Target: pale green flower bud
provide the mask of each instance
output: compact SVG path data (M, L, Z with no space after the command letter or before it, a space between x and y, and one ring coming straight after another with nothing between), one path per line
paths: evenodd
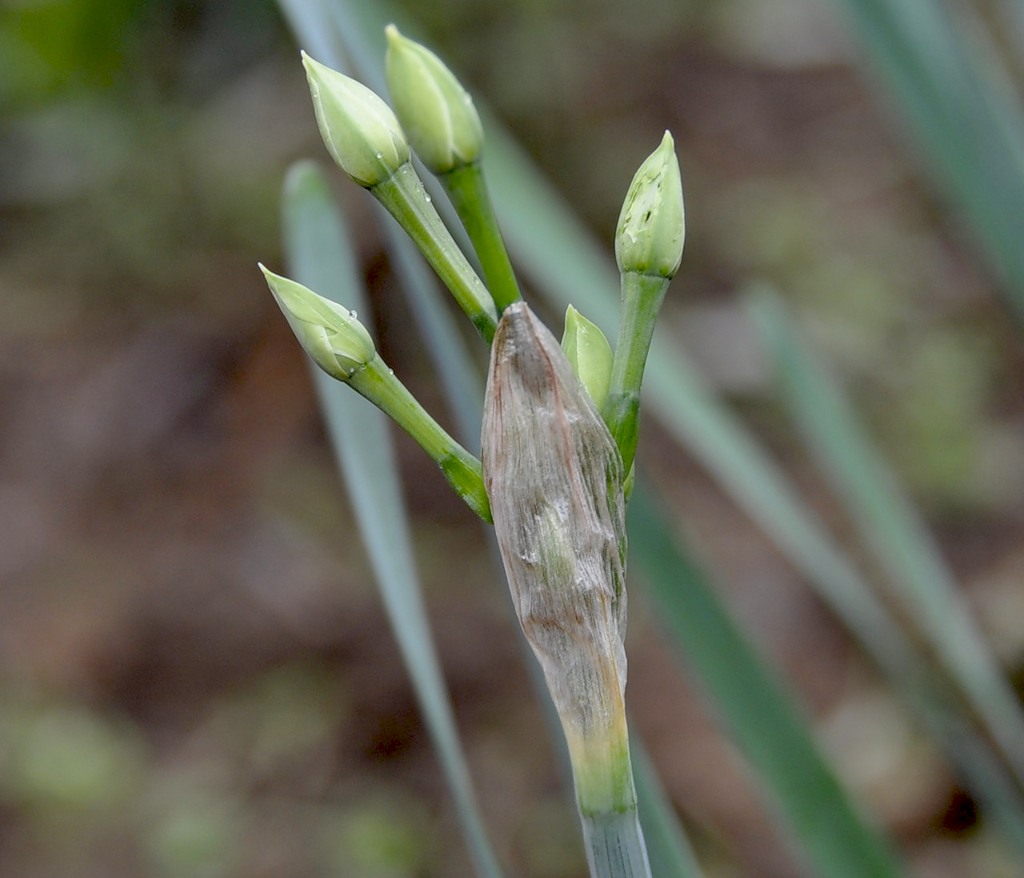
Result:
M260 263L260 268L273 294L301 345L316 364L328 374L342 381L348 381L374 359L376 351L373 341L366 329L356 318L356 314L294 281L271 272Z
M362 84L316 61L303 52L302 57L320 131L327 149L340 167L357 183L368 188L389 178L410 159L409 147L395 114L379 96Z
M571 305L566 310L564 330L561 346L572 368L587 390L596 407L600 409L607 398L611 377L613 358L613 351L606 337L599 327L585 317Z
M429 49L401 35L393 23L386 28L387 41L386 70L388 85L396 113L416 153L431 172L440 175L478 160L482 151L483 133L481 122L470 97L446 65Z
M680 171L671 134L667 130L661 144L643 163L634 177L625 199L618 223L615 242L615 252L620 271L670 278L674 276L681 262L685 232L685 219Z

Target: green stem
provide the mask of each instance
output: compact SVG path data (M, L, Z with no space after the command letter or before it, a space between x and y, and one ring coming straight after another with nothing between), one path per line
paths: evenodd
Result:
M486 522L491 522L490 507L483 480L481 463L444 430L395 376L377 353L367 366L353 375L348 382L350 386L387 414L414 439L440 468L453 488L474 512Z
M587 858L591 878L651 878L650 867L636 808L622 812L607 812L581 816Z
M637 448L639 404L643 375L657 317L670 280L663 277L625 271L622 275L622 319L613 361L609 392L602 410L602 415L619 449L626 474L630 471Z
M521 299L521 294L493 208L480 163L475 162L454 169L438 178L448 195L469 236L480 262L486 281L499 312L514 302Z
M624 714L603 734L594 729L585 737L574 734L566 727L580 817L591 878L650 878L650 868L638 816L636 794Z
M493 338L497 322L494 303L488 291L454 240L430 201L417 174L410 163L406 163L387 179L369 188L370 193L391 213L417 246L453 295L460 306L489 344Z

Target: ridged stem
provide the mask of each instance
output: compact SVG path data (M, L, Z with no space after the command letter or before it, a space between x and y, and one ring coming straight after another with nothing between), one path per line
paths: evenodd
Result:
M636 808L622 812L606 812L581 816L586 852L591 878L651 878L650 867Z
M615 350L608 396L602 408L602 415L618 447L623 460L624 472L629 473L635 456L638 437L638 420L640 393L644 371L657 317L670 281L663 277L629 271L622 274L622 318Z
M411 163L405 163L392 176L368 189L395 218L417 246L453 295L460 306L489 344L493 338L497 322L495 306L490 294L456 243L434 207Z
M491 522L491 512L483 480L481 463L442 428L389 369L379 355L375 355L372 361L348 379L350 386L373 403L390 417L415 440L440 468L453 488L474 512L487 522Z
M521 299L521 294L488 192L480 162L474 162L460 167L438 177L469 236L481 265L485 279L499 313L512 303Z

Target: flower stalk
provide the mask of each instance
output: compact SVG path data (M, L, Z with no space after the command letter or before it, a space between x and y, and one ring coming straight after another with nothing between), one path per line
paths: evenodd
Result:
M685 232L685 220L680 171L671 134L666 131L660 145L642 164L631 183L620 214L615 241L616 258L620 269L622 312L608 395L602 408L602 414L617 444L627 472L631 470L637 446L640 393L643 375L656 321L668 286L681 262Z
M477 329L488 343L493 337L497 314L492 297L444 225L411 162L409 145L394 112L372 91L356 81L302 54L319 128L325 145L336 162L355 182L364 187L388 210L417 246Z
M481 265L489 289L499 312L522 297L500 230L486 185L481 163L484 141L483 128L471 97L444 62L429 49L402 35L393 24L387 27L386 75L396 113L416 154L443 186L472 243Z
M442 428L395 375L379 355L368 332L353 313L292 280L272 272L260 265L269 287L301 344L313 361L329 375L346 383L388 415L414 439L440 468L456 493L485 521L491 520L488 498L483 484L481 463Z
M368 88L302 55L324 144L339 166L387 209L416 244L491 348L479 460L464 449L430 416L381 359L367 330L353 313L297 283L260 268L301 344L318 366L381 408L429 454L461 497L484 521L492 521L520 625L541 667L568 745L591 878L651 878L638 818L624 701L626 680L625 499L631 487L641 384L656 317L682 255L684 221L680 172L669 133L634 176L619 219L614 250L622 277L622 314L615 352L599 328L570 306L561 346L523 301L489 198L482 171L483 129L471 98L440 58L388 26L387 76L395 111ZM442 183L480 259L487 288L443 224L410 160L413 150Z
M370 192L394 217L451 292L461 308L486 341L490 343L493 338L497 321L497 313L493 298L443 223L412 164L408 161L393 175L370 188Z
M511 304L522 299L521 293L488 191L481 163L476 162L453 170L438 177L469 237L479 260L486 280L499 313Z

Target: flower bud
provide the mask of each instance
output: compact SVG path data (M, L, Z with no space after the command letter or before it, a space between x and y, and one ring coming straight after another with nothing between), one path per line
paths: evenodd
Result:
M369 188L391 177L410 157L409 147L395 114L382 99L364 85L316 61L303 52L302 57L318 123L325 145L336 162L356 183Z
M294 281L271 272L259 264L270 289L301 345L316 364L328 374L342 381L347 381L375 358L376 350L373 341L366 329L356 318L356 314Z
M541 665L568 742L578 784L594 769L594 754L621 750L625 740L624 690L626 679L625 635L625 531L621 457L594 404L575 375L556 341L523 301L506 307L494 338L486 393L482 438L483 469L497 539L520 624ZM578 788L581 799L594 797Z
M480 159L483 142L483 132L480 120L471 98L445 64L429 49L401 35L392 23L386 27L387 44L386 71L389 91L398 117L416 153L431 172L440 175Z
M616 258L621 272L631 272L667 278L674 276L681 262L685 232L685 221L680 171L671 134L666 131L661 144L642 164L629 187L618 222L615 243Z
M588 392L595 406L600 410L604 403L609 391L613 359L613 351L602 330L571 305L566 310L564 330L561 346L573 370Z

